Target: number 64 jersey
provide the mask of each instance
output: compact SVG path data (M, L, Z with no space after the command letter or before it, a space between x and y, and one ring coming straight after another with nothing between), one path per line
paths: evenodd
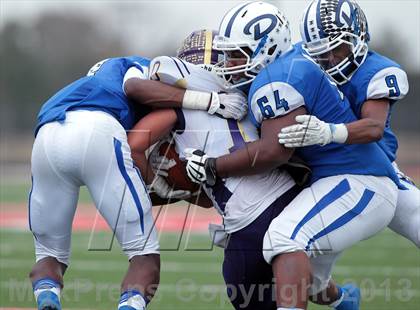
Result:
M252 222L278 198L294 186L295 182L286 171L275 169L271 171L251 176L239 177L232 177L217 181L216 186L204 188L209 198L213 201L214 205L223 218L226 232L232 233L245 227ZM174 137L175 147L181 158L185 158L184 149L189 148L199 149L212 157L218 157L242 148L246 147L246 143L259 139L258 131L249 119L244 119L240 121L213 116L204 111L180 109L177 112L178 123ZM216 75L211 72L211 67L204 68L183 61L177 58L162 56L151 60L149 73L153 79L158 79L163 82L194 90L205 91L226 91L223 87L223 82Z
M251 85L249 96L249 112L255 125L259 127L264 120L281 117L300 107L304 107L309 115L313 115L322 120L329 123L350 123L357 120L350 106L349 102L328 77L313 61L304 56L303 51L300 44L296 44L285 54L261 71ZM295 149L296 154L305 161L312 168L312 176L311 183L325 177L348 174L357 175L385 176L390 178L399 186L399 181L388 158L377 143L361 144L342 144L333 143L323 146L317 145Z

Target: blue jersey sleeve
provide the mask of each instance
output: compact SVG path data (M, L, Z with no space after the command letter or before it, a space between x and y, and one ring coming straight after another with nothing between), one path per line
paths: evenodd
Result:
M307 103L313 95L314 89L310 84L310 80L308 80L307 75L314 77L313 73L319 75L318 71L313 71L316 66L308 60L302 56L298 49L294 49L287 54L283 56L260 72L252 84L250 90L248 98L249 112L254 125L259 126L265 120L283 116L302 106L306 106ZM319 77L315 75L315 79Z
M266 119L270 119L283 116L295 110L303 105L310 114L320 100L325 92L325 88L332 89L334 94L333 98L327 100L336 100L336 94L339 94L338 88L328 79L320 68L314 63L302 55L301 50L296 47L260 72L252 84L248 99L250 115L255 125L259 126Z
M259 126L264 120L283 116L296 109L301 106L305 105L304 97L291 85L285 82L277 81L269 82L268 82L255 90L254 92L250 93L249 100L249 112L254 125Z
M358 117L361 118L361 110L363 105L367 100L378 99L387 99L394 103L406 96L409 90L409 85L407 75L403 69L394 61L375 52L370 51L365 61L357 71L349 82L340 87L350 102L353 110Z
M408 79L406 73L401 69L397 67L388 67L381 70L374 75L370 80L367 89L366 98L367 100L374 99L380 99L385 98L394 101L396 101L404 98L408 92L409 88Z

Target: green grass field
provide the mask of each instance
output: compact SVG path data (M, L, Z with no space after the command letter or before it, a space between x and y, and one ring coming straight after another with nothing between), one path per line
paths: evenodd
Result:
M346 252L338 262L334 272L334 277L339 283L353 281L362 288L363 302L361 309L395 309L414 310L420 307L420 251L407 241L388 230L379 235L354 247ZM161 235L161 247L172 250L162 251L162 269L161 284L155 298L148 309L154 310L173 309L232 309L226 296L221 273L221 265L223 253L221 249L203 250L210 247L210 241L206 234L195 234L189 238L183 237L179 249L176 250L180 235L168 234ZM119 295L119 285L127 266L126 259L116 244L111 251L88 251L90 233L75 232L73 237L71 266L65 276L65 287L62 298L64 309L115 309ZM32 291L27 275L34 261L33 243L31 233L17 230L0 229L0 307L14 307L27 308L34 307ZM26 186L2 187L2 205L8 202L17 202L26 200ZM103 233L97 238L108 238L107 233ZM309 309L322 309L311 305ZM82 193L82 200L88 199Z

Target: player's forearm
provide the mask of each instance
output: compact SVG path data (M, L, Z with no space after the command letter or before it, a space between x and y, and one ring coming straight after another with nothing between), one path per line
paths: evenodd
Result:
M135 78L127 80L124 86L124 90L126 95L132 102L149 106L156 108L183 108L188 109L208 111L213 99L213 94L209 92L203 92L199 91L187 90L173 86L157 81L138 79Z
M220 157L216 160L216 172L219 177L223 177L258 174L259 173L269 171L279 166L288 162L294 151L292 148L286 148L282 145L278 143L277 134L284 126L294 122L294 115L303 112L300 108L285 117L266 120L262 123L261 130L261 137L260 139L247 144L245 148L224 156Z
M134 163L139 170L140 170L142 177L146 184L150 184L153 182L155 175L152 168L149 164L144 152L140 152L132 151L132 156Z
M361 110L361 119L352 123L346 124L348 131L348 137L345 143L350 144L358 144L369 143L378 141L382 139L387 118L389 110L390 104L388 99L375 99L373 100L369 100L364 103Z
M347 144L362 144L374 142L381 140L383 136L384 130L384 123L380 121L373 119L369 118L365 118L351 123L346 124L348 132L348 136L345 142Z
M130 100L136 103L150 106L158 108L171 107L175 107L179 108L182 107L183 97L184 99L185 90L156 81L137 79L129 79L125 84L124 89L127 96Z
M216 168L217 176L224 178L235 176L252 175L271 170L287 162L294 150L287 150L278 144L274 144L268 139L261 139L247 144L246 147L233 153L217 158L216 163Z

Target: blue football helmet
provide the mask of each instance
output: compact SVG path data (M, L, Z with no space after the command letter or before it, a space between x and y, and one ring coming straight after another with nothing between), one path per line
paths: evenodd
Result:
M367 21L364 13L358 4L352 0L313 0L306 9L302 18L300 30L303 42L303 48L310 57L320 64L323 68L337 84L341 85L349 81L358 68L362 65L367 55L368 50L369 34ZM344 48L349 52L336 59L340 60L333 62L328 62L328 55L334 55Z

